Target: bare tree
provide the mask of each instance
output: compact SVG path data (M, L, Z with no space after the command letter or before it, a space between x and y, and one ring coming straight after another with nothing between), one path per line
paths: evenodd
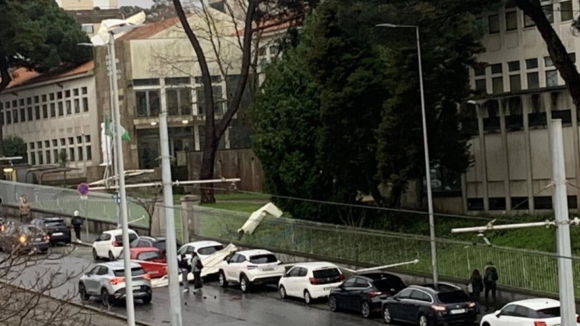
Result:
M142 198L140 197L134 198L134 202L141 206L146 211L148 219L148 236L151 236L152 223L156 205L157 202L162 195L162 188L156 185L154 192L154 196L149 198Z

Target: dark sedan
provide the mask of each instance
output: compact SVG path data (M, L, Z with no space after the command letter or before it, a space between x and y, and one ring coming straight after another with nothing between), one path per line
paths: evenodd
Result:
M386 323L390 324L396 321L408 323L421 326L444 325L458 324L459 325L472 325L475 321L477 316L474 303L462 289L453 285L445 283L439 283L436 290L433 285L417 286L410 286L395 296L387 298L383 306L383 316Z
M163 237L141 236L130 243L130 248L142 248L153 247L159 249L166 256L166 239ZM178 250L182 245L178 242L175 242Z
M71 230L66 224L63 218L59 217L37 217L32 220L31 224L36 226L40 228L47 233L50 238L50 243L52 244L61 243L70 244L72 239L71 234Z
M49 248L49 236L41 229L33 225L20 225L8 224L6 230L0 239L0 246L4 252L15 253L35 252L46 253Z
M379 272L377 273L368 273L352 276L339 286L331 291L329 295L329 306L332 311L345 310L360 312L367 319L374 313L380 312L384 301L387 297L395 295L406 287L401 278L392 274Z

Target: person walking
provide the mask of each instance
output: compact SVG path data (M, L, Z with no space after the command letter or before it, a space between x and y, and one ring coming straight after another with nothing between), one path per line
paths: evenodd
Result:
M191 267L188 262L187 258L185 254L182 254L179 259L178 264L179 269L182 276L183 292L185 293L189 292L189 284L188 275L191 271Z
M490 310L489 300L489 296L490 292L492 297L493 303L493 308L496 309L496 300L497 282L499 278L498 275L497 269L492 262L488 262L484 270L485 297L486 311Z
M25 223L28 221L30 213L30 205L26 197L26 196L23 195L20 199L19 211L20 213L20 221L21 223Z
M191 266L193 271L194 279L194 293L195 293L200 289L202 288L201 272L203 268L203 265L199 256L194 252L192 255Z
M468 291L472 301L476 304L476 313L479 314L480 312L480 302L481 292L483 292L484 288L483 278L482 277L479 270L475 269L472 273L471 277L467 283Z
M81 230L83 222L82 218L79 216L79 212L78 211L74 211L73 217L71 221L75 235L77 244L82 242L81 237Z

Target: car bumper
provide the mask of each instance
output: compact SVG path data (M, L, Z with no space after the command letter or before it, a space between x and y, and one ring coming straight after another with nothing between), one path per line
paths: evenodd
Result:
M460 315L453 315L449 314L445 315L440 315L438 314L434 316L434 320L437 325L445 325L462 324L473 323L477 320L477 316L474 310L468 312Z
M49 247L50 247L50 243L47 241L48 242L30 244L25 246L20 247L20 251L21 250L25 252L37 251L44 252L48 251Z
M316 299L318 299L328 297L332 289L336 288L340 283L337 284L335 283L331 284L323 285L311 286L306 288L309 292L311 296L311 298Z
M133 289L133 297L136 298L140 298L147 297L152 295L152 291L151 287L145 286L140 286L140 288L138 289ZM125 287L121 289L117 290L114 294L115 299L124 299L126 298L126 294Z
M71 237L70 233L63 233L62 235L58 235L50 234L50 243L56 243L61 242L70 243L71 241Z

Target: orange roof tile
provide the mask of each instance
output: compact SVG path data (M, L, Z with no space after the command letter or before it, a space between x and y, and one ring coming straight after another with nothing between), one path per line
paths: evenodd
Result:
M171 27L176 25L180 22L178 17L174 17L158 22L154 23L146 24L141 27L133 29L126 34L120 37L118 40L146 39L147 39ZM185 15L188 17L192 16L192 14Z
M42 74L25 68L19 68L12 72L12 80L7 88L7 89L29 85L72 76L88 72L94 69L94 61L92 60L85 63L69 69L61 68L57 68Z

